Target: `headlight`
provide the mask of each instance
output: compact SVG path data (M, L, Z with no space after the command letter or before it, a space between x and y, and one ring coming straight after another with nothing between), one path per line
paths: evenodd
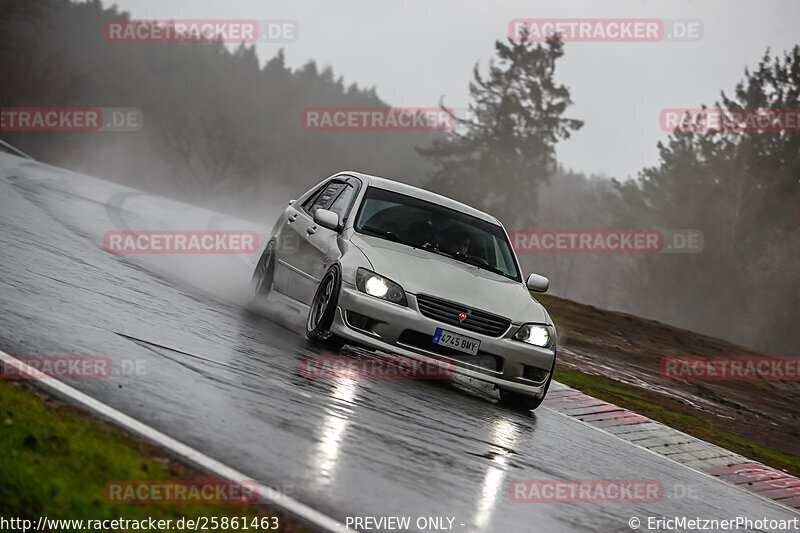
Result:
M555 344L555 331L552 326L537 324L525 324L514 334L513 338L539 347L547 348Z
M363 292L372 296L386 300L400 305L407 306L407 302L405 294L401 286L398 284L364 268L358 268L356 275L356 285L359 291Z

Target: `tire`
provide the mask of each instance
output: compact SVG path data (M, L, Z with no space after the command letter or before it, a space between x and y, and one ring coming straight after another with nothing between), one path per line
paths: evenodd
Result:
M250 284L248 294L248 303L251 308L255 307L259 302L267 297L273 286L275 261L275 250L274 241L270 241L261 256L254 271Z
M334 265L324 275L313 298L306 324L306 337L313 343L337 350L343 346L345 341L331 332L330 328L333 323L336 310L339 292L341 285L341 274L338 266Z
M527 411L534 410L540 406L545 398L552 380L555 367L555 358L545 385L541 397L536 397L504 389L500 389L500 393L501 403L515 409L519 409Z
M527 411L534 410L541 405L544 397L539 398L516 392L504 389L500 389L500 398L502 404L512 408Z

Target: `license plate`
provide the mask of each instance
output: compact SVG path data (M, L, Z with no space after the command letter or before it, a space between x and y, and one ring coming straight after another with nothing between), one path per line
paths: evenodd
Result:
M479 340L454 333L441 328L437 328L433 337L433 343L448 347L466 353L474 355L477 354L480 344Z

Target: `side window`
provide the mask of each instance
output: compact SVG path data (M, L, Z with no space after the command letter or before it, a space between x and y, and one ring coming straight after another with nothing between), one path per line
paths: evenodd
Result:
M501 246L500 242L496 236L493 240L495 256L495 266L506 273L512 273L516 270L513 265L513 261L508 254L508 248Z
M375 215L380 212L399 205L388 201L374 199L370 199L362 204L360 215L356 223L356 227L361 228Z
M313 217L317 209L324 208L326 210L333 200L346 184L341 182L331 182L321 190L321 191L310 198L302 205L303 209Z
M341 224L345 219L348 216L352 201L355 195L355 188L350 185L346 185L335 200L333 202L328 209L338 214L339 218Z
M318 190L311 195L301 206L302 210L310 214L311 207L319 196L320 196L326 187L324 186Z

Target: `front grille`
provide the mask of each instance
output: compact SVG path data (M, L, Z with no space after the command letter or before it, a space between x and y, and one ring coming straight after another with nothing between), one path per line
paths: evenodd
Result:
M503 370L504 362L503 358L480 350L474 355L463 353L443 345L436 344L432 342L432 335L427 335L417 331L411 330L404 330L398 339L398 343L417 348L430 352L449 357L469 364L487 369L496 372L500 372Z
M498 337L507 331L510 325L510 320L483 311L472 309L465 305L447 301L427 295L419 294L417 300L420 311L424 316L471 331L494 337ZM463 322L458 318L463 312L467 317Z

